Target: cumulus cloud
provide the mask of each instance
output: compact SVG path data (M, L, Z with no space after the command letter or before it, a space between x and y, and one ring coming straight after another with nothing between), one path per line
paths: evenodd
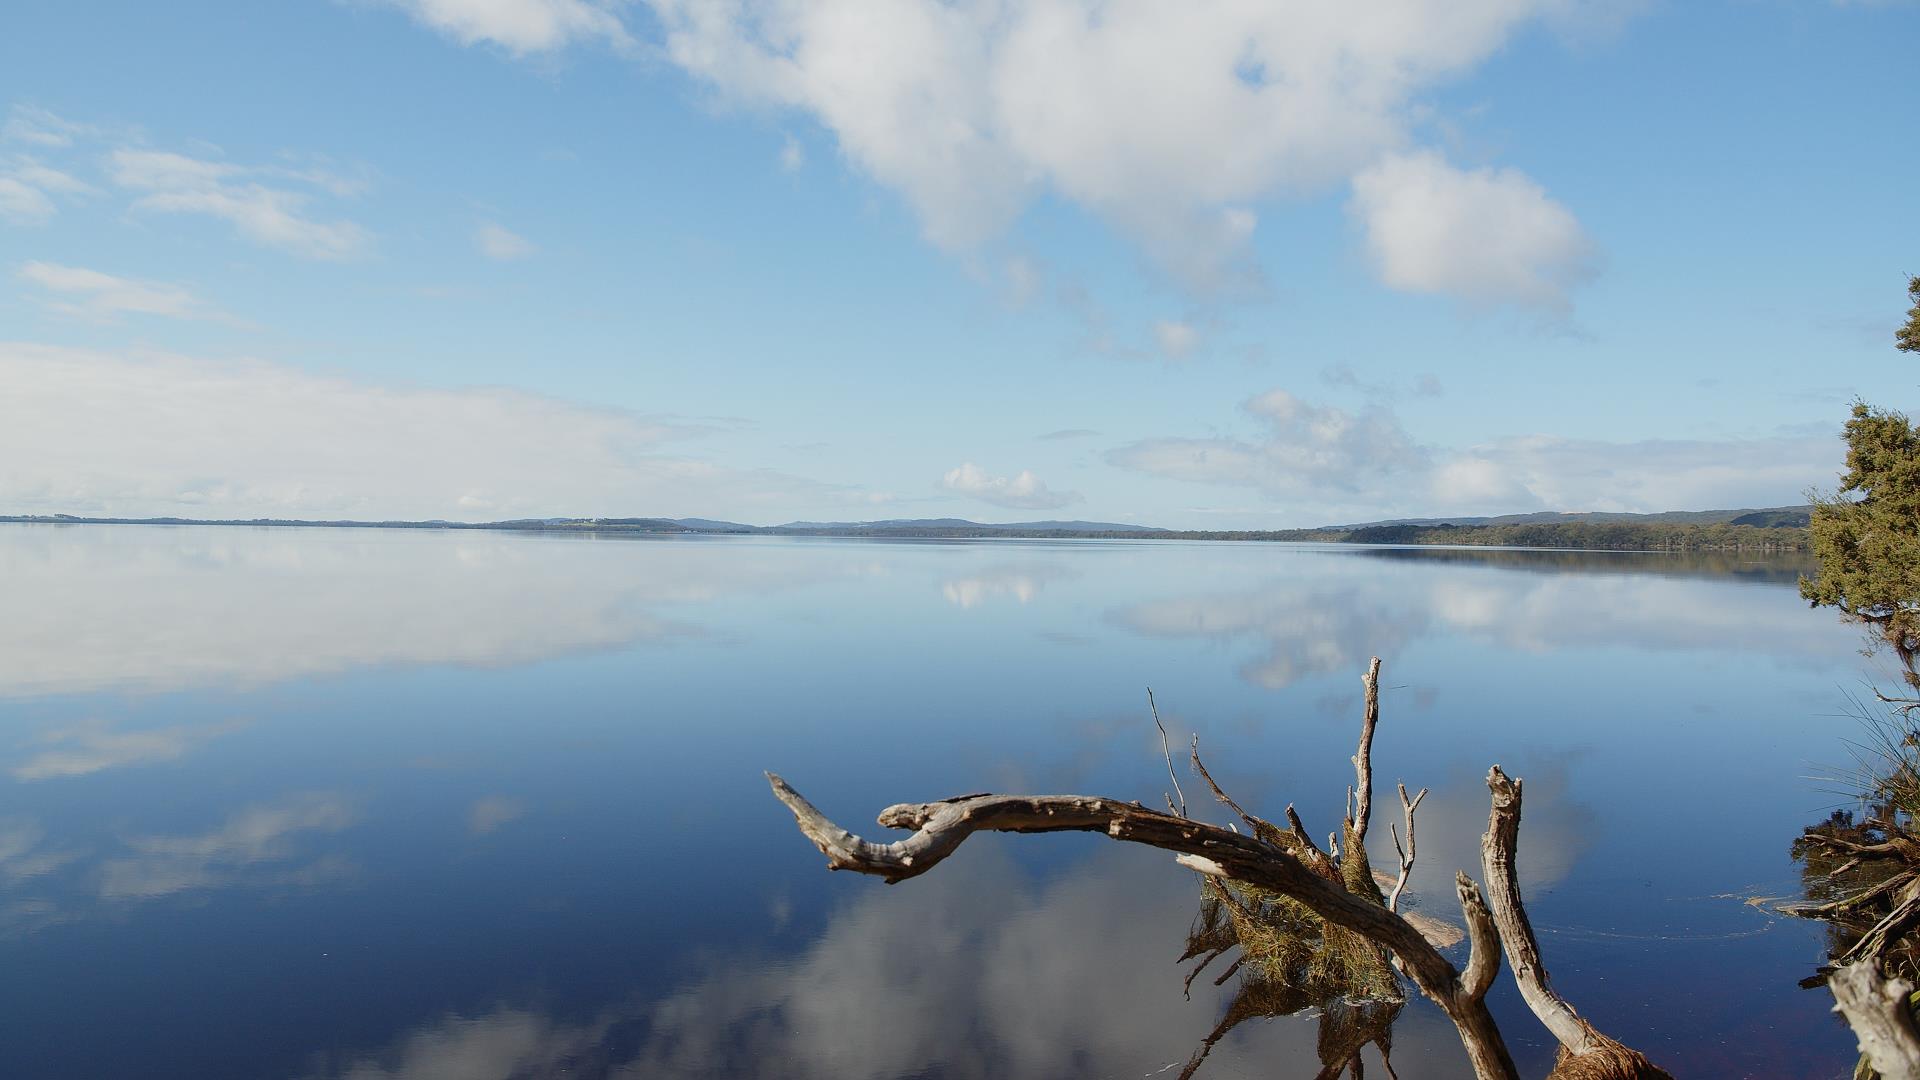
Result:
M475 233L474 242L477 250L486 257L498 261L508 261L526 257L535 251L533 244L521 236L496 223L488 222L479 226Z
M1361 492L1385 476L1422 466L1425 456L1390 413L1375 407L1354 414L1336 407L1312 405L1278 388L1247 401L1242 408L1265 427L1265 437L1256 441L1226 438L1166 438L1143 440L1109 452L1106 459L1116 466L1182 480L1254 487L1276 495L1296 495L1321 491Z
M34 261L22 265L16 273L20 279L39 286L52 295L48 302L50 307L60 313L107 322L126 313L179 318L195 318L210 316L213 312L191 293L180 286L115 276L91 269Z
M966 462L947 472L941 484L947 489L1002 507L1024 509L1055 509L1083 501L1083 497L1076 491L1053 491L1030 470L1023 470L1011 477L991 475L972 462Z
M1052 192L1087 207L1125 231L1176 277L1200 289L1228 286L1253 276L1246 251L1258 221L1252 204L1276 196L1310 196L1333 188L1406 143L1424 91L1475 68L1526 24L1584 7L1561 0L1398 0L1360 20L1308 0L1255 4L1210 0L1186 4L1068 0L1012 5L995 0L793 3L770 0L653 0L670 60L732 101L803 111L832 131L852 165L905 197L935 244L964 250L999 232L1038 194Z
M620 47L631 45L631 39L613 4L592 0L386 0L391 6L401 9L418 22L464 45L490 43L517 55L550 52L578 42L601 41Z
M1511 303L1556 311L1567 310L1569 290L1591 279L1596 269L1594 247L1573 215L1528 177L1511 169L1459 170L1432 151L1389 155L1354 176L1352 209L1364 226L1367 245L1382 281L1401 290L1452 295L1477 304Z
M592 407L504 388L433 389L366 382L260 361L218 362L179 356L112 353L0 342L0 504L15 512L102 513L127 516L491 519L601 513L749 513L772 504L786 511L848 496L845 490L773 472L735 470L663 451L663 444L693 429L617 409Z
M370 239L363 228L348 220L321 221L308 214L309 194L304 191L262 183L263 178L291 179L337 194L349 192L357 185L323 172L251 167L151 149L120 148L109 154L109 176L120 187L142 193L133 202L133 209L163 213L201 214L224 220L253 242L309 258L335 261L361 254Z

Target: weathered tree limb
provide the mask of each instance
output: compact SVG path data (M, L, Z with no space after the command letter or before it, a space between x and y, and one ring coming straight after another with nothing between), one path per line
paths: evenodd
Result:
M1289 896L1332 924L1365 937L1398 955L1418 988L1449 1014L1480 1080L1518 1080L1513 1061L1484 1001L1484 988L1470 994L1455 968L1408 921L1308 868L1299 858L1250 836L1121 800L1082 796L980 796L930 803L892 805L877 818L883 826L916 830L910 837L886 845L867 841L836 825L776 774L767 773L773 791L794 815L799 828L828 858L829 867L874 875L893 883L928 872L976 831L1032 832L1088 831L1189 856L1182 864ZM1468 961L1475 971L1493 960Z
M1872 959L1843 965L1832 972L1827 982L1836 1000L1835 1010L1841 1013L1857 1037L1859 1050L1883 1080L1920 1080L1920 1038L1909 1002L1915 987L1904 979L1885 979Z
M1379 716L1379 699L1378 682L1381 662L1379 657L1373 657L1363 678L1364 696L1364 713L1358 749L1351 761L1356 771L1355 805L1350 823L1355 838L1363 845L1369 828L1372 790L1371 748Z
M1551 987L1548 973L1540 957L1537 940L1522 903L1515 864L1521 811L1522 783L1508 777L1495 764L1486 779L1492 796L1489 826L1482 843L1483 870L1493 922L1523 998L1531 1011L1561 1044L1562 1051L1552 1077L1569 1079L1590 1077L1669 1077L1641 1054L1598 1032Z

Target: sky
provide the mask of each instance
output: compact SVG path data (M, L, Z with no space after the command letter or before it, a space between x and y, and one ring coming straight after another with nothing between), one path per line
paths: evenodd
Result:
M1910 408L1920 373L1891 343L1920 263L1919 3L1821 0L1108 0L313 0L149 3L13 0L0 13L0 514L482 520L554 516L697 516L751 522L941 517L1123 521L1184 528L1283 528L1405 516L1774 507L1835 484L1849 402Z

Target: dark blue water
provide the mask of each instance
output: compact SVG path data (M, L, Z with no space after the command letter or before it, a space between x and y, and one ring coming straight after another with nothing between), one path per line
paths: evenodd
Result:
M1028 1077L1172 1077L1216 1023L1234 982L1182 995L1179 956L1199 899L1194 879L1161 853L1083 836L978 837L931 875L897 886L826 871L760 776L769 767L856 830L885 804L985 790L1104 793L1158 804L1169 785L1144 696L1151 684L1178 746L1196 730L1220 780L1251 808L1276 815L1291 800L1320 834L1334 827L1348 784L1366 658L1385 658L1378 774L1433 789L1422 811L1415 905L1450 919L1453 870L1476 867L1491 762L1527 780L1521 870L1555 984L1602 1029L1692 1076L1845 1076L1852 1039L1796 981L1824 957L1819 929L1743 902L1796 894L1788 842L1840 799L1829 780L1861 729L1844 711L1874 671L1855 632L1796 599L1796 563L1657 555L1371 550L1243 544L634 539L368 530L2 526L0 556L0 1077L37 1078ZM1201 1076L1310 1075L1318 1066L1310 1016L1242 1024L1216 1047ZM1401 1078L1466 1076L1464 1058L1439 1013L1416 1001L1393 1029L1394 1065ZM1503 980L1498 1013L1525 1071L1543 1074L1552 1050Z

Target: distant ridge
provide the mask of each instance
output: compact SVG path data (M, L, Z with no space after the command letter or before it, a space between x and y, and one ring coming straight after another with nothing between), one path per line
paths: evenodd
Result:
M949 529L1023 531L1110 532L1163 532L1167 530L1141 525L1074 520L1070 521L1038 521L995 524L954 518L931 519L896 519L862 522L821 522L799 521L771 528L793 531L844 530L877 531L908 529Z
M618 517L590 518L532 518L490 522L309 520L268 518L201 520L174 517L129 518L34 515L0 516L0 523L190 525L217 526L479 530L626 535L754 535L888 539L1064 539L1177 540L1518 547L1597 550L1724 551L1806 551L1809 541L1810 506L1646 514L1546 512L1506 516L1404 519L1310 529L1264 530L1173 530L1141 525L1074 520L1050 520L994 524L953 518L836 522L797 521L775 526L758 526L707 518Z
M1345 531L1396 526L1434 527L1448 525L1459 527L1550 524L1615 523L1712 525L1726 524L1762 527L1802 528L1809 526L1812 506L1804 504L1772 508L1695 511L1673 511L1643 514L1615 512L1538 512L1498 516L1465 516L1395 519L1325 526L1326 531Z

